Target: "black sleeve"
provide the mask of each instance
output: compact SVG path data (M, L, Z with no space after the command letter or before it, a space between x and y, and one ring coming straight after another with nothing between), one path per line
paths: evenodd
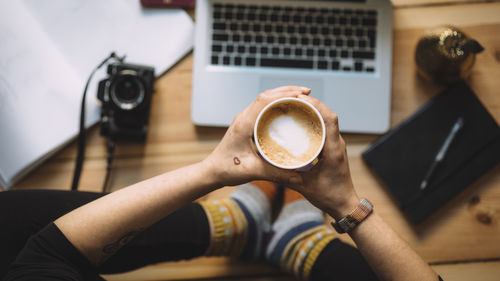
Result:
M109 274L127 272L148 265L166 261L174 261L194 258L203 255L208 247L210 238L210 227L204 210L198 203L191 203L165 217L145 230L98 267L98 273L103 274ZM38 233L53 221L67 213L85 204L105 195L106 194L78 191L46 190L11 190L0 193L0 281L4 278L10 266L27 244L29 239Z
M379 280L374 272L358 250L350 245L337 238L331 241L320 254L312 267L310 281L337 280L352 280L375 281ZM438 277L439 281L444 281L439 275Z
M361 254L357 249L350 245L341 241L340 239L336 238L329 243L323 250L318 257L311 270L310 280L313 281L334 280L343 281L352 280L375 281L379 280L376 275Z
M51 223L39 232L30 238L25 246L11 265L4 279L5 280L88 280L104 280L97 273L96 269L67 239L55 224Z
M54 220L85 204L106 195L102 193L76 191L50 190L10 190L8 191L0 192L0 280L3 280L8 268L13 262L27 243L29 238L33 236Z

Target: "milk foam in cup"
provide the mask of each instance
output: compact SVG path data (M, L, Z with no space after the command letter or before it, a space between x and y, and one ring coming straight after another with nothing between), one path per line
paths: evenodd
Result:
M311 169L318 161L318 157L324 145L325 139L325 125L321 115L316 108L308 102L304 100L296 98L283 98L274 101L267 105L258 115L254 128L254 140L258 153L264 160L277 167L285 169L292 169L300 171L306 171Z

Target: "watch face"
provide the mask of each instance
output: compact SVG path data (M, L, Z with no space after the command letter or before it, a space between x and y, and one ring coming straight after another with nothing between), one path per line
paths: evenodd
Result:
M339 233L348 232L352 231L355 227L363 221L373 210L373 206L367 199L363 198L358 206L349 214L345 217L339 220L336 224L332 223L334 227ZM344 231L342 232L339 231L339 228Z
M351 230L360 223L359 222L355 217L354 217L350 215L347 216L346 216L344 220L342 225L345 226L342 228L346 229L347 228L346 232Z

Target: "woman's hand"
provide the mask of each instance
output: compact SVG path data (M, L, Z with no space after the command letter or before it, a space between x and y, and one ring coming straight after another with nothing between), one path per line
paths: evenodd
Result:
M349 169L345 143L339 132L338 121L337 115L330 110L327 106L318 100L308 96L303 95L298 97L305 100L315 106L321 114L325 122L326 130L326 139L319 163L308 172L300 173L302 182L302 185L289 185L301 193L313 204L337 219L344 216L350 212L353 208L359 204L359 199L354 190Z
M213 173L218 187L241 184L255 179L268 180L293 188L301 193L316 206L336 218L344 216L358 204L359 200L354 190L347 161L346 146L339 132L337 116L328 107L318 100L308 96L310 89L294 86L287 86L266 91L260 94L253 103L236 116L219 145L203 162ZM326 142L319 162L310 172L297 172L278 168L269 164L257 155L252 138L255 121L259 113L266 105L275 100L284 97L295 97L304 99L314 105L324 118L326 129Z
M266 105L275 100L280 98L305 96L310 93L310 89L296 86L286 86L268 90L262 93L245 109L236 116L219 145L215 149L203 162L213 173L217 182L217 187L221 187L227 185L238 185L256 179L267 180L287 185L300 183L301 179L297 172L276 168L260 158L256 153L254 144L252 140L255 121L259 113Z

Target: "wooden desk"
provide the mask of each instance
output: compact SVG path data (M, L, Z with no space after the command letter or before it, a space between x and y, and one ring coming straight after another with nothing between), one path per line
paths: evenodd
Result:
M500 272L500 166L496 167L455 198L418 228L412 227L404 218L389 195L363 162L360 155L377 137L369 135L345 135L354 183L360 195L371 199L381 216L427 261L447 280L497 280ZM395 0L392 99L391 119L393 126L401 122L442 89L416 77L413 56L417 41L425 29L440 24L454 24L476 39L485 47L485 51L478 56L475 68L468 82L495 119L500 123L500 36L500 2L461 1L445 0L437 4L429 0ZM161 173L201 160L217 145L225 130L221 128L197 128L190 121L190 105L192 70L192 53L157 81L151 114L149 135L146 145L128 144L118 144L111 183L114 190ZM246 277L240 280L290 280L294 279L262 263L247 264L222 258L201 258L194 261L156 265L128 274L109 278L115 280L152 280L206 278L219 278L215 280L228 280L235 276ZM41 188L58 189L69 189L75 160L76 146L73 142L17 185L15 189ZM79 190L100 191L106 167L106 156L105 143L95 127L89 132L86 159ZM229 193L232 188L226 188L209 195L213 198ZM349 237L341 237L348 242Z

